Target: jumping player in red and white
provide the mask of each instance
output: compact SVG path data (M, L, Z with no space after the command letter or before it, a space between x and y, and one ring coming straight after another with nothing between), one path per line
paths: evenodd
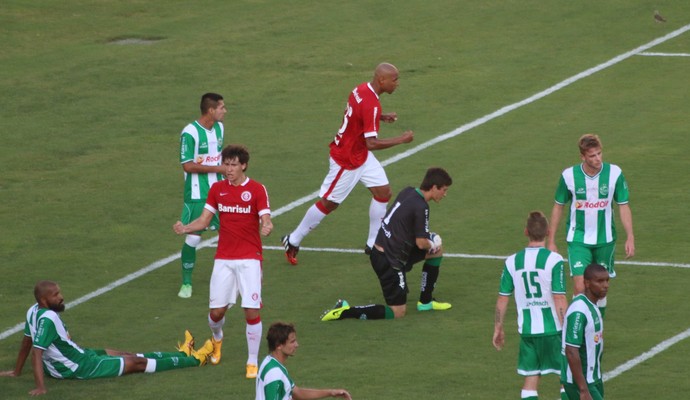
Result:
M273 226L270 215L270 208L267 190L261 183L248 178L245 174L249 159L249 152L244 146L230 145L222 150L222 164L226 167L225 180L217 182L210 189L202 215L185 226L179 220L173 227L174 231L180 235L204 229L211 221L215 214L219 215L220 224L219 239L210 284L208 321L213 335L212 340L214 351L209 357L211 364L218 364L220 361L226 310L236 303L237 295L241 295L246 322L246 334L248 349L248 356L246 368L246 378L255 378L258 370L258 356L262 333L260 310L262 306L262 245L260 235L267 236L271 233Z
M384 139L378 137L380 120L391 123L397 120L397 113L382 113L379 97L382 93L392 94L398 86L399 72L393 64L383 63L376 67L372 81L363 83L353 89L349 96L341 127L330 145L330 164L329 171L322 184L318 201L310 207L296 229L289 234L282 237L288 262L293 265L297 264L297 254L302 240L309 232L317 227L323 219L343 202L359 181L366 186L373 195L369 210L370 224L365 249L366 254L370 252L392 193L385 171L372 152L413 141L413 133L410 129L396 137Z

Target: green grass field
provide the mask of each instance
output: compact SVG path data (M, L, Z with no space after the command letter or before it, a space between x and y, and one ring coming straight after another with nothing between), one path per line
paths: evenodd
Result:
M687 121L690 57L626 55L604 68L589 70L675 32L644 51L676 55L690 53L690 33L677 31L690 23L690 3L682 1L545 2L541 1L420 1L278 2L255 0L221 2L76 0L68 2L5 0L0 10L0 120L2 124L0 196L0 370L13 369L21 333L10 334L33 302L32 287L40 278L58 280L69 303L179 252L182 240L170 230L181 209L182 172L178 162L179 131L197 116L199 96L211 90L226 97L226 143L244 143L252 153L248 175L268 186L276 231L264 244L272 247L298 223L311 200L296 207L284 207L316 190L327 170L327 145L339 126L348 91L369 78L376 63L389 60L401 69L400 89L382 97L383 110L398 112L397 124L381 126L383 138L413 128L415 142L377 153L383 161L472 122L477 124L461 133L386 166L394 191L418 183L428 165L448 168L455 182L442 204L432 204L432 229L443 235L446 254L506 256L524 246L523 222L530 209L550 211L559 171L578 162L577 138L588 131L602 135L605 160L621 165L630 184L637 250L633 264L617 264L618 277L612 284L607 315L604 370L612 371L689 328L690 306L683 299L690 263L690 216L685 207L690 191ZM424 314L411 310L403 320L319 322L318 316L341 296L356 304L382 301L379 286L364 254L302 250L298 267L288 267L280 250L268 248L264 265L264 328L277 319L296 323L301 348L287 366L298 385L308 387L347 387L355 399L515 399L523 380L515 373L518 333L508 328L506 349L496 353L491 344L494 308L502 262L492 258L446 257L435 295L455 306L448 313ZM171 350L187 327L200 339L210 334L206 323L208 284L214 249L200 250L192 299L178 300L179 259L71 308L62 316L76 342L87 347L109 347L134 351ZM241 310L228 311L223 361L219 366L85 382L47 382L49 399L254 398L254 382L244 379L246 348ZM607 399L685 399L690 388L685 367L690 342L684 340L606 381ZM304 247L360 250L366 237L368 192L361 187L303 243ZM0 399L26 398L34 383L29 365L19 379L0 378ZM549 375L541 384L541 398L557 398L557 378ZM420 280L418 267L409 276L412 306ZM581 78L537 98L533 96L587 70ZM153 40L148 44L116 44L121 39ZM657 8L669 22L657 24L652 17ZM520 107L491 114L528 98Z

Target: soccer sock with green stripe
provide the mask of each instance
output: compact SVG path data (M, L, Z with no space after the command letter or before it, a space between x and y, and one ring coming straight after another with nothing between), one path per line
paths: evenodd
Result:
M138 353L137 356L150 359L160 359L178 357L186 357L185 353L178 351L176 352L156 352L142 353Z
M193 357L188 357L183 354L179 357L175 357L158 359L148 359L148 361L145 372L149 373L166 371L174 369L193 367L199 366L200 362L199 360Z
M340 319L348 318L367 319L394 319L394 314L391 308L384 305L380 305L372 304L374 305L360 306L353 306L348 309L343 311L340 316Z
M430 303L433 298L433 291L440 272L440 266L442 259L442 257L427 259L422 269L421 286L421 291L419 299L419 302L426 304Z
M196 248L188 245L189 244L185 243L182 248L181 252L182 274L182 283L188 285L192 285L192 275L195 264L196 258Z

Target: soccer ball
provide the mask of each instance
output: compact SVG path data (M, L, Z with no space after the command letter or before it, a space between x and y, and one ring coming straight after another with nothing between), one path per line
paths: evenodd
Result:
M433 244L433 247L436 249L440 248L442 244L442 239L440 235L434 232L431 232L430 234L430 238Z

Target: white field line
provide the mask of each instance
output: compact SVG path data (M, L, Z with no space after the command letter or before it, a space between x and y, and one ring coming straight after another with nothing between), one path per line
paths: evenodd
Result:
M564 80L552 86L521 101L511 104L445 134L439 136L383 161L382 165L386 166L406 158L438 143L452 138L521 107L530 104L593 74L619 63L650 48L674 38L690 30L690 23L666 35L651 41L637 48L617 56L607 61ZM66 308L71 308L116 288L154 270L158 269L179 258L181 253L176 253L153 263L106 286L66 304ZM317 197L319 192L314 192L272 212L273 218L281 215ZM0 341L23 329L23 323L20 323L0 333ZM202 242L198 248L202 248L214 244L217 240L217 236Z
M642 52L637 55L642 56L650 56L669 57L690 57L690 54L686 53L670 53L650 52Z
M616 260L616 265L623 264L623 265L646 266L663 267L690 268L690 264L658 262L649 262L622 260ZM478 254L456 253L444 253L443 256L449 258L485 259L505 260L509 255L490 255ZM304 247L300 247L300 252L319 252L342 253L350 253L354 254L359 253L363 253L363 249L343 248L328 248ZM284 251L283 246L262 246L266 250L275 250ZM568 263L566 259L564 263Z
M608 372L604 373L603 380L607 381L614 378L631 369L637 365L653 357L677 343L689 337L690 337L690 329L689 329L681 333L660 343L653 347L648 351L622 364Z

